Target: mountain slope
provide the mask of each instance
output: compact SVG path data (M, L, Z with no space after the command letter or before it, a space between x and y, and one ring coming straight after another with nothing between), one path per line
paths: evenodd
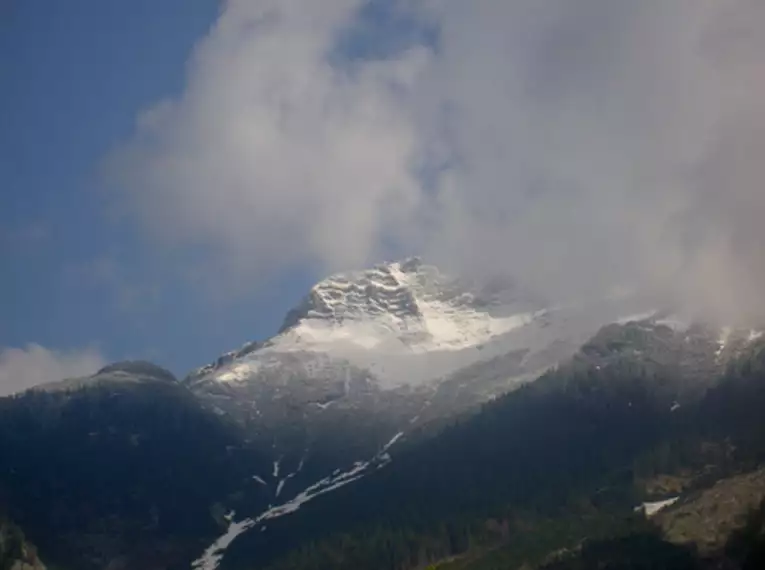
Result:
M417 259L330 277L316 285L270 341L248 343L179 380L151 363L127 362L110 365L91 377L61 381L0 401L0 500L48 559L67 568L228 569L373 568L403 570L454 557L454 564L480 564L487 552L503 561L526 556L530 547L545 555L561 536L574 543L585 535L597 537L642 518L631 511L636 503L661 500L725 474L730 465L756 467L758 450L764 447L755 378L762 377L759 333L686 325L656 312L623 319L625 299L610 299L562 307L548 307L504 281L485 287L449 278ZM526 537L508 546L507 535Z
M576 357L580 366L606 367L615 356L628 363L633 355L652 376L660 376L672 395L677 383L693 377L697 382L663 404L668 410L701 393L721 373L730 349L723 354L720 330L682 324L675 319L652 312L620 320L628 304L623 297L563 307L547 307L503 281L488 288L453 279L416 259L380 265L370 270L335 275L317 284L300 304L289 313L279 334L266 342L250 344L189 375L184 382L208 406L239 421L263 448L269 447L283 475L273 490L273 510L238 514L237 533L255 534L258 521L275 513L290 513L319 491L369 474L368 466L377 465L383 449L395 456L401 444L430 437L459 416L540 376L546 370L569 357L604 323L622 321L600 331ZM399 442L388 451L389 441ZM234 540L229 533L220 540Z
M594 306L548 307L508 281L496 281L487 287L446 276L437 269L415 258L380 265L371 269L334 275L318 283L286 318L279 334L266 342L252 342L191 373L183 383L211 409L236 419L262 447L271 447L274 461L280 461L284 471L293 474L282 490L295 494L339 469L350 469L355 462L368 460L399 432L408 432L421 424L439 425L535 378L571 354L604 323L617 318L623 301L608 300Z
M610 354L600 354L596 364L590 363L592 346L587 346L569 365L484 407L481 413L449 429L431 440L399 450L389 467L308 506L287 518L275 520L234 542L223 559L223 568L370 568L415 568L430 561L496 547L508 532L517 539L494 556L512 558L527 553L534 536L551 536L545 552L561 547L556 537L570 536L573 541L628 525L636 503L667 498L648 483L660 477L683 477L685 493L737 469L750 468L765 459L765 424L756 410L765 406L765 352L754 346L731 365L719 387L711 378L683 376L674 365L664 367L650 345L670 334L654 325L633 323L620 329L629 337L651 328L650 340L616 345ZM690 356L685 370L689 371L702 364ZM702 368L718 362L715 348ZM609 329L595 339L614 338L614 331ZM572 534L562 531L559 524L570 524ZM712 349L716 335L706 336ZM639 346L644 362L635 357ZM474 568L505 568L479 565ZM693 383L698 378L704 389Z
M50 560L69 568L165 568L188 561L193 553L201 549L226 525L217 502L226 501L229 508L239 503L262 509L267 499L251 480L253 472L265 470L267 460L248 445L239 427L208 412L171 374L151 364L130 362L113 365L88 378L69 380L0 400L0 499L12 517Z
M265 342L250 343L191 373L183 382L210 410L234 418L262 448L269 449L284 475L272 490L274 502L294 496L339 470L351 471L356 463L369 461L397 434L423 422L460 413L536 374L553 362L540 358L524 360L529 349L517 350L513 362L506 362L506 374L498 374L485 384L463 383L458 388L463 397L453 397L457 382L449 375L467 365L507 353L495 343L512 331L541 325L544 312L514 298L512 291L471 286L448 277L417 259L378 265L371 269L332 276L318 283L295 309L289 312L279 335Z

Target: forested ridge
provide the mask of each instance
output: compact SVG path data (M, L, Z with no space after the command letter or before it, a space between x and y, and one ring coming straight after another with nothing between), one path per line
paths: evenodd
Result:
M242 435L238 427L201 408L192 395L174 381L150 382L72 388L64 391L30 391L12 398L0 399L0 507L17 523L40 549L42 555L66 568L101 568L108 560L121 559L130 567L153 567L143 560L159 561L157 567L188 562L188 551L200 549L227 524L213 506L226 494L240 491L255 467L266 468L255 452L242 453ZM242 496L239 501L257 501L257 497Z
M689 546L670 543L657 524L633 509L643 502L679 496L688 501L721 480L761 468L765 462L765 345L755 343L723 366L712 363L693 347L679 358L670 333L629 326L604 330L569 362L436 432L426 425L405 435L388 466L304 505L294 513L262 523L232 542L222 562L222 570L423 570L489 570L548 567L552 570L605 567L705 568L710 561ZM261 513L273 499L252 476L271 472L272 464L238 424L206 408L170 375L130 365L143 382L70 383L53 390L34 390L13 398L0 399L0 507L39 549L44 562L56 570L97 570L115 562L125 568L184 570L227 526L226 512ZM714 555L748 569L761 553L762 508Z
M722 378L704 390L664 374L653 363L625 357L600 370L577 360L500 399L485 405L479 414L453 425L433 440L400 453L390 468L305 508L297 516L276 521L258 536L232 545L225 568L288 570L361 568L387 570L406 570L436 565L443 568L500 569L527 562L540 562L555 549L579 545L586 539L639 536L654 532L641 516L632 515L633 507L645 500L666 498L669 490L653 484L667 475L683 480L683 493L706 487L721 478L759 466L765 458L765 354L759 345L730 363ZM658 549L674 556L675 548ZM633 542L623 539L627 551Z

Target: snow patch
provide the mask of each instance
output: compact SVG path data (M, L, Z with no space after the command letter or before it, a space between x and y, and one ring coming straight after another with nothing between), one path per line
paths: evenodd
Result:
M643 511L648 518L653 516L663 509L670 506L679 500L680 497L674 497L669 499L661 501L653 502L645 502L641 505L635 508L635 511Z
M273 463L273 469L272 476L276 479L279 475L279 470L280 466L281 458L279 460L275 460Z
M288 501L276 506L271 506L264 512L254 518L249 518L229 525L227 531L205 550L201 557L192 563L192 570L217 570L226 550L236 537L266 520L278 518L297 511L304 504L320 496L333 491L360 479L368 473L386 466L392 460L387 450L403 437L403 432L399 432L384 446L382 450L368 461L356 461L348 471L336 471L331 475L326 477L311 485ZM274 472L278 474L278 462L274 462ZM297 471L280 482L280 486L288 478L297 473ZM228 520L232 520L235 512L232 511ZM261 532L266 529L263 525Z
M286 352L307 350L321 352L331 351L335 347L348 349L381 350L385 353L426 353L436 351L456 351L480 345L492 338L531 323L538 315L534 313L523 313L500 318L491 316L485 313L465 308L459 309L437 302L421 302L419 306L421 317L401 317L385 314L344 321L340 324L318 319L305 319L293 328L279 336L268 346L267 350Z
M235 523L231 523L228 528L225 534L219 538L205 551L201 557L192 563L193 570L216 570L227 548L235 538L250 528L253 523L248 519Z
M234 364L223 371L216 375L216 379L222 382L239 382L247 380L248 378L257 373L260 367L257 360L247 360Z
M726 326L721 329L719 338L717 342L718 344L718 349L715 356L721 356L730 338L733 331L732 327Z
M292 478L299 473L302 468L303 464L303 459L301 459L300 463L297 470L289 474L285 477L279 481L275 494L275 497L279 497L284 486L288 480Z
M384 445L380 453L383 453L389 450L404 434L404 432L398 432L390 441Z

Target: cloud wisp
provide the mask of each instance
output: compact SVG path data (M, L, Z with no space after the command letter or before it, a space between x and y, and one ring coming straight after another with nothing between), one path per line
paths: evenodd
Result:
M96 348L89 348L65 351L50 350L37 344L30 344L24 348L0 348L0 397L20 392L35 386L64 379L89 375L94 373L104 366L106 361Z
M409 168L418 138L404 110L415 79L427 56L425 49L415 49L391 60L364 63L342 71L331 64L328 57L339 34L350 25L360 3L354 0L331 0L320 4L309 2L230 2L208 37L204 38L191 58L187 91L177 100L163 102L142 114L135 139L115 157L126 174L134 210L162 240L209 249L211 258L224 260L226 268L252 275L279 271L290 265L316 261L325 266L343 267L365 261L377 252L386 235L416 203L419 187Z
M402 251L419 251L461 273L509 272L526 286L558 301L629 286L668 305L712 319L740 321L764 317L765 247L765 159L765 7L756 0L694 0L627 2L604 0L476 0L399 0L389 9L434 32L373 57L337 52L349 30L369 30L370 22L358 23L367 4L361 0L331 0L327 2L260 0L227 2L218 21L190 57L186 89L178 98L161 102L141 115L136 133L112 158L126 208L150 230L156 242L194 249L218 281L257 282L301 264L318 264L324 271L361 264Z

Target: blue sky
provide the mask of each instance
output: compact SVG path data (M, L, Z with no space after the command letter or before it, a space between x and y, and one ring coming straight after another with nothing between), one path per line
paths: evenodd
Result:
M313 283L329 273L415 253L455 273L481 277L503 272L551 303L576 302L630 288L661 305L724 324L765 319L764 196L765 88L763 69L765 4L751 0L615 2L611 0L231 0L134 0L130 2L8 0L0 3L0 301L0 394L94 369L102 362L128 358L149 358L180 375L249 340L268 338Z
M270 302L249 298L239 299L239 305L204 311L178 283L162 283L147 264L147 244L135 234L141 230L111 221L100 166L109 151L133 131L138 111L159 99L182 91L187 61L194 45L214 23L220 8L217 1L153 0L118 2L25 0L4 2L0 19L0 177L0 253L4 267L0 295L0 347L23 347L30 342L65 351L95 344L108 359L152 358L180 373L246 341L270 334L278 325L286 306L304 293L308 279L269 293L258 292ZM151 288L160 289L152 298Z
M15 383L23 385L45 380L40 374L56 374L56 364L85 355L83 366L62 367L68 375L90 370L96 362L136 358L155 360L180 375L249 340L267 338L278 329L286 312L323 273L309 259L297 266L283 267L262 287L249 274L229 276L220 291L203 291L189 283L188 273L201 269L188 263L206 246L164 248L145 236L140 222L123 217L104 163L134 133L140 114L158 101L183 94L194 46L209 33L223 9L216 0L141 0L113 3L82 0L59 2L13 0L3 5L0 23L0 109L3 128L0 132L0 184L3 189L0 213L0 248L6 277L0 283L0 349L8 351L4 362L11 371L0 375L0 382L28 367L30 379ZM333 56L338 63L364 57L381 57L411 42L421 29L391 15L381 2L371 2L358 12L358 26L338 36ZM37 373L31 360L32 346L40 345L48 358ZM27 359L8 364L23 351Z

